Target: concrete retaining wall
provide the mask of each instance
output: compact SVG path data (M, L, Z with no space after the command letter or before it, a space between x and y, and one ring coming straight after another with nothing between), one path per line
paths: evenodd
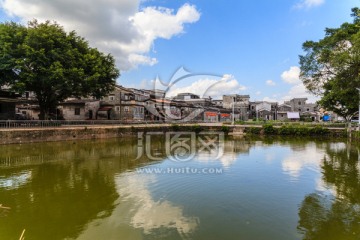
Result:
M137 136L137 132L150 132L148 131L160 132L173 131L171 125L165 124L160 125L146 125L126 126L104 126L72 127L47 128L31 129L0 129L0 144L28 143L35 142L64 141L72 140L93 139L116 138L133 136ZM201 126L202 130L213 131L221 131L221 126ZM184 131L192 131L188 130L184 129ZM191 127L191 124L186 127Z
M126 126L89 126L48 128L26 129L0 129L0 144L30 143L33 142L64 141L74 140L93 139L116 138L136 136L138 132L151 132L186 131L186 132L200 130L193 127L199 127L199 125L188 124L179 126L175 130L173 125L167 124L140 124L142 125ZM257 127L261 128L261 126L228 126L229 135L243 135L247 128ZM201 130L208 131L215 131L219 132L225 130L221 124L216 125L206 124L200 124ZM334 136L343 136L344 129L330 129L331 135Z

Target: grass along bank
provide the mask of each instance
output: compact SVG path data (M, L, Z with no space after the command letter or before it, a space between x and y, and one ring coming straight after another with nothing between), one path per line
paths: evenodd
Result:
M260 135L271 135L294 136L331 136L346 137L347 135L346 129L331 129L318 125L313 126L311 125L300 125L290 124L278 126L274 125L270 123L267 123L260 126L262 127L256 126L247 126L245 129L245 133L249 134Z

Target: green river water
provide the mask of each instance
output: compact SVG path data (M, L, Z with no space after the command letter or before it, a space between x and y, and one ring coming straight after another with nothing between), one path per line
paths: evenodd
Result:
M202 141L187 145L168 145L164 140L164 135L141 142L136 139L119 139L10 145L0 146L0 240L18 239L25 228L25 240L47 240L74 239L83 240L182 239L288 240L296 239L317 240L360 240L360 177L359 146L341 141L308 139L227 139L208 146ZM195 147L194 155L187 158L190 147Z

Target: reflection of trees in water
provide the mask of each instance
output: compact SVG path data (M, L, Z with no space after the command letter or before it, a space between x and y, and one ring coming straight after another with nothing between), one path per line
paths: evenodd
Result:
M304 239L309 240L344 240L342 239L356 240L360 239L360 180L359 157L359 150L349 145L344 148L337 148L327 143L326 148L327 154L322 161L323 179L324 182L335 189L335 196L331 197L324 194L313 193L306 196L301 205L299 211L299 219L298 228L304 235Z
M143 158L135 161L137 147L132 140L123 140L116 139L103 141L79 141L75 143L67 142L0 146L0 160L8 159L0 162L0 181L6 182L0 188L0 202L12 208L6 217L0 218L0 239L16 239L24 228L26 229L26 239L53 239L76 238L83 230L87 224L97 218L102 218L110 215L114 208L115 201L118 197L114 181L114 175L132 169L149 160ZM24 179L23 175L30 176Z
M306 196L300 208L299 213L300 219L298 225L300 232L304 233L303 239L308 240L356 240L360 239L360 209L359 205L355 205L350 203L345 200L341 200L339 199L335 200L325 196L314 193Z
M41 143L28 144L24 145L14 145L0 146L0 167L11 167L25 165L25 166L41 164L48 162L54 162L63 163L67 161L80 161L92 159L101 159L105 161L108 159L116 159L120 160L129 159L135 159L137 151L136 141L133 139L120 140L122 139L114 139L112 140L83 141L71 142Z
M0 189L0 199L12 208L7 217L0 219L0 239L15 239L19 232L23 229L27 229L27 239L63 239L69 237L76 237L83 229L84 225L95 218L108 216L114 208L113 203L118 198L114 184L113 176L109 175L100 168L87 169L82 167L76 163L70 163L61 165L49 164L44 164L32 169L32 179L23 187L6 190Z
M328 156L324 158L322 167L323 171L323 177L324 181L334 186L336 190L338 197L346 200L353 204L360 204L360 175L359 154L358 149L353 148L349 147L344 149L340 149L335 151L329 148L327 150Z
M150 160L145 155L137 160L137 139L114 139L106 140L67 142L42 143L0 146L0 179L8 183L0 187L0 198L2 203L13 208L5 217L0 218L0 239L16 239L25 227L27 239L53 239L76 238L83 230L87 224L97 218L109 216L113 212L115 202L118 197L114 181L114 176L122 172L134 169L141 164L149 164ZM235 142L227 142L225 151L232 152L248 152L251 145L249 141L237 141ZM152 150L164 153L164 138L155 139L151 144Z
M336 142L336 140L328 138L321 138L317 137L317 138L312 137L300 136L290 136L292 137L286 136L246 136L246 140L247 139L251 141L256 141L263 146L269 145L270 146L276 145L283 146L289 146L291 150L296 151L300 151L310 144L314 144L317 148L322 149L326 148L330 143L332 143ZM341 143L342 143L342 140L337 141Z

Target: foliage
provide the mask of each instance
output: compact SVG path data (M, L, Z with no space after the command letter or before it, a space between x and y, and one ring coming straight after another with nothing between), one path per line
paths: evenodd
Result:
M264 133L264 134L269 135L276 134L277 132L277 128L276 130L272 124L265 124L263 125Z
M180 131L180 126L177 124L172 124L171 127L172 131L176 131L174 132L179 131Z
M309 132L311 136L312 135L325 135L330 133L328 132L330 132L328 128L324 128L320 126L316 126L312 128L311 128Z
M35 93L40 107L40 117L44 119L55 109L58 103L70 97L87 97L92 96L99 99L113 89L116 79L119 75L119 71L115 66L115 59L110 55L106 55L93 48L89 47L88 43L74 32L66 33L63 28L55 22L51 22L39 23L35 20L30 22L27 27L14 23L4 23L0 24L0 86L6 84L10 86L14 90L18 92L31 91Z
M360 221L360 212L358 207L360 202L360 173L358 165L359 153L359 148L348 143L344 149L331 147L331 145L327 143L326 152L321 164L322 171L322 180L325 186L331 186L332 191L331 195L315 192L306 196L299 208L299 215L298 228L304 239L359 239L360 235L359 223Z
M355 139L359 140L360 138L360 131L354 131L356 132L352 132L352 137Z
M313 135L320 136L329 134L329 129L325 128L324 128L321 126L309 127L305 126L301 126L283 125L285 126L281 126L278 130L278 134L280 135L305 136L309 136Z
M249 127L251 128L246 128L246 132L252 134L257 135L261 133L262 128L258 127Z
M227 134L229 133L230 129L230 127L228 126L224 126L224 124L221 128L221 131Z
M317 42L311 41L307 41L303 44L303 48L306 54L300 57L301 72L300 77L307 89L311 92L321 97L319 104L329 110L331 110L348 120L358 111L359 93L357 89L360 85L360 10L357 8L352 8L353 23L344 23L338 28L327 28L325 31L325 37Z
M192 125L190 130L198 134L199 133L202 131L203 131L203 127L199 126L201 125L196 124L194 125Z

